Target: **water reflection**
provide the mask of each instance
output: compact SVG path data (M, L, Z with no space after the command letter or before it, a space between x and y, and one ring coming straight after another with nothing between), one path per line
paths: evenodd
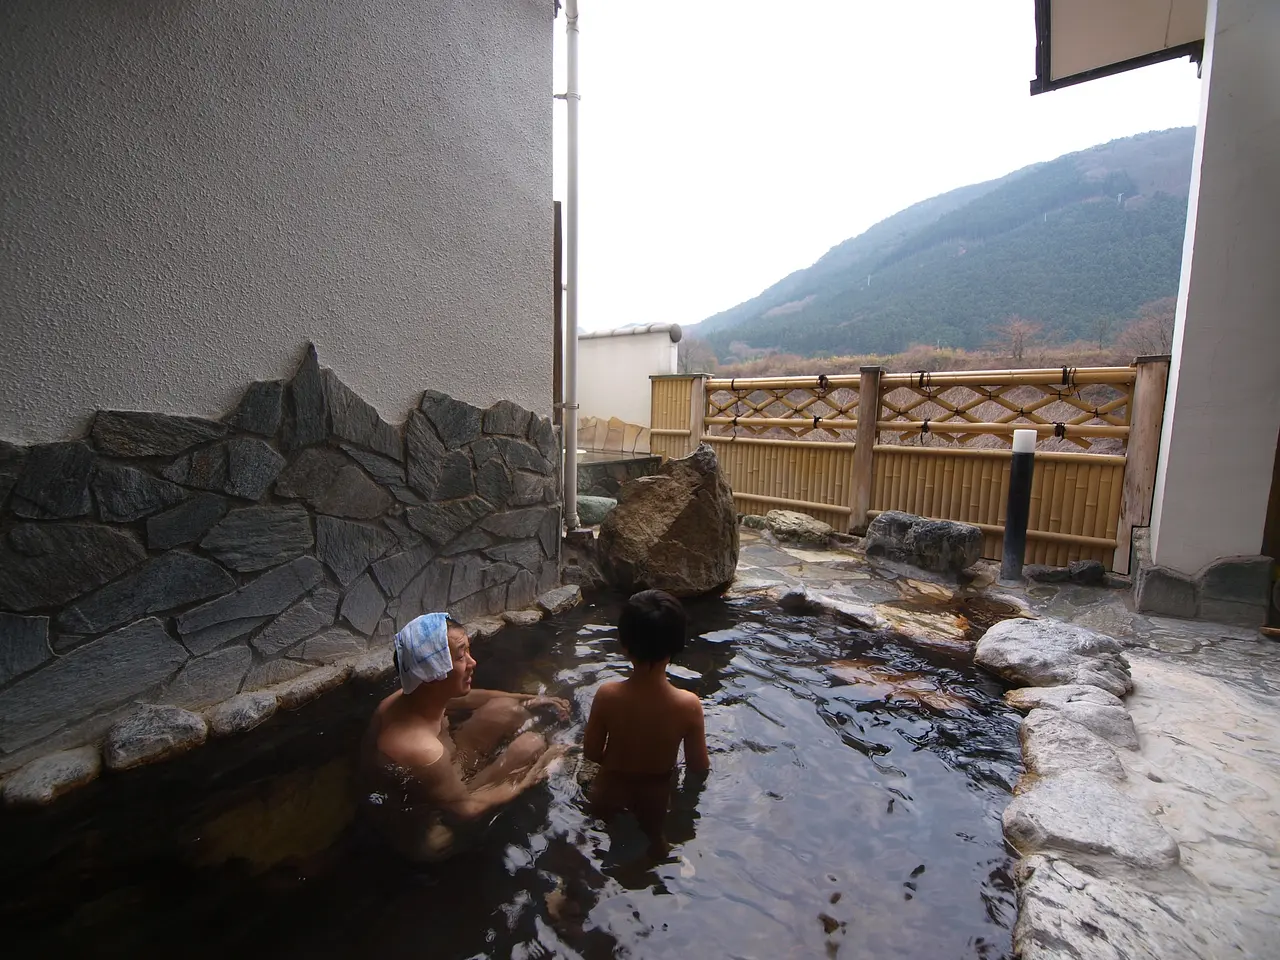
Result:
M389 855L353 816L352 775L359 737L384 689L346 688L297 712L279 714L248 738L214 743L175 762L100 781L41 812L0 816L0 914L11 950L83 956L147 955L179 945L188 956L391 957L697 956L994 957L1008 954L1014 902L998 817L1020 768L1015 719L999 702L1000 689L952 651L928 649L734 601L689 604L696 637L681 656L671 680L703 697L714 770L708 779L681 779L666 823L672 856L655 863L635 822L600 823L585 812L584 787L590 772L575 765L501 812L470 851L441 864L410 866ZM476 686L565 695L575 704L573 724L561 737L577 741L595 688L627 669L611 630L617 611L603 604L478 644Z

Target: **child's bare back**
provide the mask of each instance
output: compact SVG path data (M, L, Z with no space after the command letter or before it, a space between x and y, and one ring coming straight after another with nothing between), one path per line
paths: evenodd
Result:
M687 621L677 599L663 592L650 590L636 594L627 601L619 621L619 638L634 668L628 680L603 684L595 694L584 737L584 755L602 767L591 788L590 799L595 814L606 818L629 809L649 837L653 851L663 849L662 830L681 744L687 770L700 773L709 769L701 701L695 694L675 688L666 678L666 668L672 655L683 649Z

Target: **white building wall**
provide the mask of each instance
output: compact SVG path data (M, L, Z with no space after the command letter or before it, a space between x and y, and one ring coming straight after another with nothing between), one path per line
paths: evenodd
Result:
M669 375L677 372L678 343L672 340L671 327L663 325L661 329L641 334L619 331L614 335L580 337L578 348L578 398L581 417L618 418L628 423L651 426L651 375Z
M224 413L251 381L290 375L308 341L316 342L322 360L391 421L401 421L427 386L483 406L504 397L543 414L550 413L552 350L551 232L552 0L359 0L228 0L195 4L129 0L9 0L0 6L0 236L0 438L27 443L79 434L94 408L125 408L211 416Z
M1153 560L1190 575L1219 557L1256 555L1260 552L1280 420L1280 4L1272 0L1218 0L1210 3L1203 74L1204 88L1194 156L1190 203L1168 397L1152 517Z

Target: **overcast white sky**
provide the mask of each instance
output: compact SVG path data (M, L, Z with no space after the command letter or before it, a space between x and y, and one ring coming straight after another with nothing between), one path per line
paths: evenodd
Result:
M1184 59L1034 97L1027 91L1034 72L1034 3L1030 0L694 0L673 4L620 0L580 0L580 210L581 329L603 329L634 322L694 323L749 298L840 242L916 201L1120 136L1196 123L1200 86L1194 65ZM556 101L555 196L564 197L564 105ZM563 12L556 22L556 93L564 90Z

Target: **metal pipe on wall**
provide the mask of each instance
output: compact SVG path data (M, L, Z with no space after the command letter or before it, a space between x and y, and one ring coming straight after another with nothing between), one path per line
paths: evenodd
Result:
M577 493L578 397L577 388L578 292L578 110L580 98L578 90L578 0L566 0L566 90L563 96L567 109L567 152L565 220L566 307L565 312L563 435L564 449L563 495L565 529L572 530L578 528Z

